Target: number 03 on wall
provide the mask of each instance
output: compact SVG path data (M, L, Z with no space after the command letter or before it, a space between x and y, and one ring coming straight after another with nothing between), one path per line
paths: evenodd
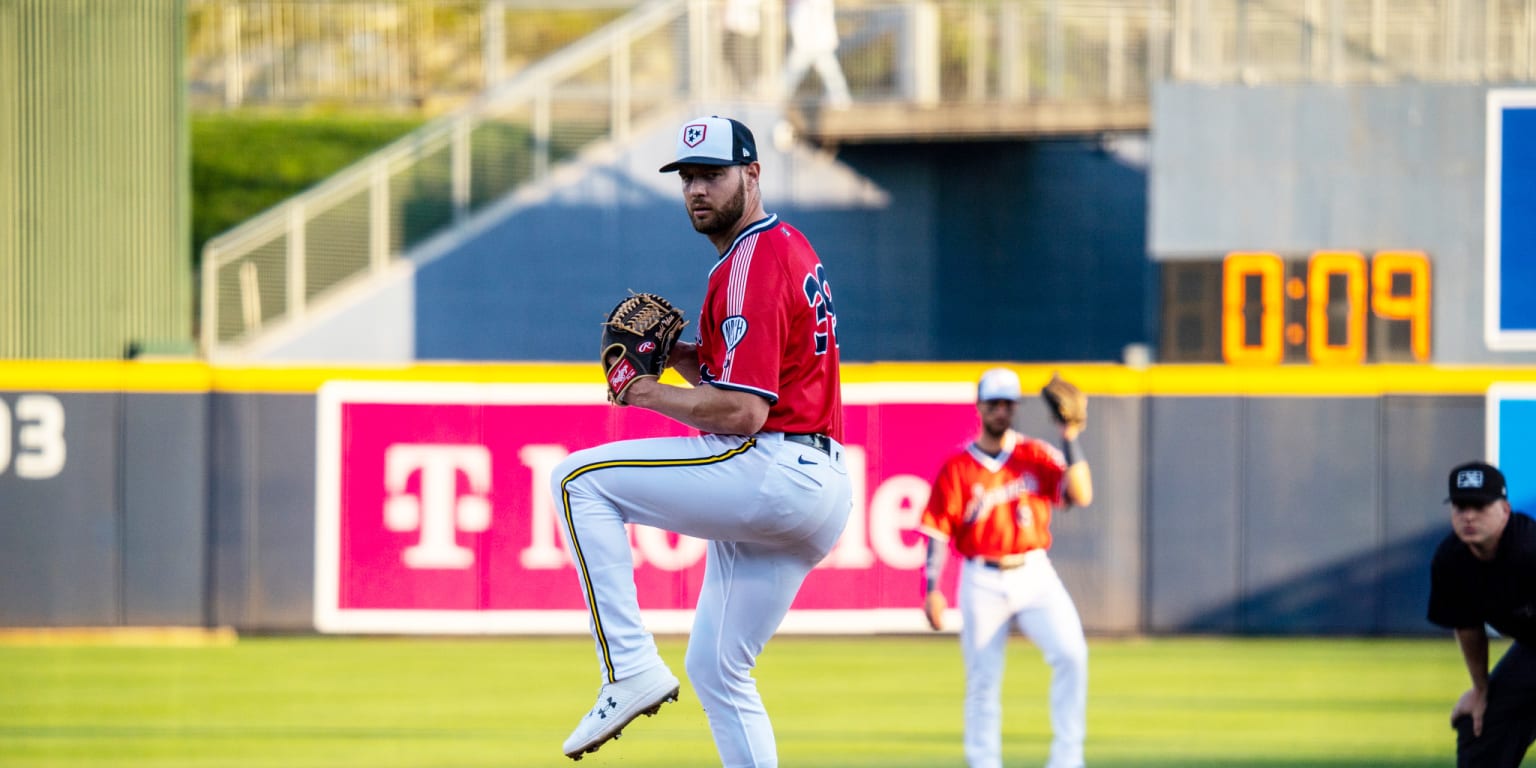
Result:
M1369 259L1357 251L1316 251L1308 259L1287 261L1274 252L1231 252L1224 258L1222 284L1222 356L1230 364L1277 364L1302 357L1314 364L1353 364L1405 356L1416 362L1430 361L1431 276L1428 257L1420 251L1379 251Z

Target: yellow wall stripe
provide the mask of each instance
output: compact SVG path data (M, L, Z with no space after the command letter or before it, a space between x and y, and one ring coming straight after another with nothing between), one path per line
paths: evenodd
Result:
M884 362L844 365L844 383L973 383L985 369L1003 364L1019 373L1026 386L1045 382L1056 369L1091 394L1103 396L1298 396L1479 395L1495 382L1536 383L1536 366L1475 367L1423 365L1299 366L1153 365L1140 370L1114 364L1017 364L993 362L924 363ZM201 393L208 392L312 394L330 380L496 383L570 383L604 387L604 380L596 363L428 363L363 366L212 365L193 361L72 361L16 360L0 362L0 391ZM669 372L665 380L675 383L682 381Z

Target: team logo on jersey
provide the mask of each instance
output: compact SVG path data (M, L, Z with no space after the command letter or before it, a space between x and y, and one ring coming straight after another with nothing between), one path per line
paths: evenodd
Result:
M683 132L683 141L685 145L691 148L696 147L704 141L707 131L707 125L703 124L691 124L684 127Z
M748 331L748 321L740 315L734 315L724 319L721 324L721 331L728 350L733 350L742 340Z

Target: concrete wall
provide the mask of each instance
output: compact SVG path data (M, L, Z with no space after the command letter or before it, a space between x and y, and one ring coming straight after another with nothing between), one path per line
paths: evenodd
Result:
M205 573L211 532L207 510L209 428L204 396L110 392L96 393L0 390L0 427L4 427L0 467L0 623L9 626L198 625L204 622L209 601ZM38 460L53 455L63 462L53 471L54 462Z
M1375 398L1156 398L1148 405L1154 440L1148 447L1147 498L1147 629L1151 631L1202 631L1228 633L1422 632L1428 588L1427 559L1449 529L1443 504L1445 470L1484 452L1481 397L1393 397Z
M1413 84L1373 86L1283 85L1256 87L1165 82L1154 90L1148 246L1155 260L1213 259L1233 250L1265 250L1301 256L1318 249L1360 250L1413 249L1425 251L1432 261L1434 276L1432 348L1436 363L1531 363L1536 352L1490 352L1484 340L1484 215L1486 86L1476 85Z

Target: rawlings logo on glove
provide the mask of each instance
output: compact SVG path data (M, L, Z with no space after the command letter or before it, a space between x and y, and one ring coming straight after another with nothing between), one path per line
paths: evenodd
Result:
M641 378L658 378L665 369L670 352L686 322L681 311L661 296L647 293L631 294L611 309L603 324L600 359L607 380L609 401L624 406L624 392Z

